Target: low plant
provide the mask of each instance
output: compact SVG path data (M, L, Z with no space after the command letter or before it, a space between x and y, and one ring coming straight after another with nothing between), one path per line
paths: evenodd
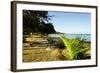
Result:
M83 52L89 49L90 48L85 48L88 46L84 45L85 41L85 39L79 37L75 38L69 39L64 35L63 35L60 37L64 44L65 44L66 50L67 51L66 58L69 60L76 60L81 58L81 56L80 56L82 53Z
M52 47L52 45L54 42L53 38L49 37L48 37L47 41L48 39L48 43L50 47L51 49Z

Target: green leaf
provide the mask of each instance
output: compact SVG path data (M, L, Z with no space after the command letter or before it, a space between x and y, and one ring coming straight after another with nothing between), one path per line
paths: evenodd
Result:
M64 43L66 47L66 51L68 51L68 54L66 55L70 56L68 58L69 60L80 59L80 56L78 54L87 50L89 49L85 47L87 47L88 46L84 46L84 39L79 37L75 38L69 39L64 35L63 35L60 37L63 42Z

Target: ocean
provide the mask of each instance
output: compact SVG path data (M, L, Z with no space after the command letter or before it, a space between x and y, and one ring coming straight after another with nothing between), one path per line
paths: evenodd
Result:
M65 34L67 38L72 39L73 38L80 37L85 39L85 41L91 42L91 34ZM62 34L50 34L47 36L55 38L61 37Z

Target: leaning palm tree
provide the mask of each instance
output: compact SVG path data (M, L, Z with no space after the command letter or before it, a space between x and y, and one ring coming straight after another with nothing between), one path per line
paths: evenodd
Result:
M90 48L85 48L88 47L84 45L84 43L85 39L80 38L80 37L69 39L64 35L63 35L60 37L63 42L65 45L67 53L66 58L69 60L75 60L80 59L80 53L81 53L89 49Z

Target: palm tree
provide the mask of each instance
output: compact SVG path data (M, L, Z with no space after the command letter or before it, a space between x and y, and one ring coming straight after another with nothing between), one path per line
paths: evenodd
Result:
M64 35L63 35L60 37L63 42L65 45L67 53L66 58L69 60L76 60L81 58L80 54L82 54L82 52L83 52L89 49L90 48L85 48L88 46L84 45L85 39L79 37L75 38L69 39Z

